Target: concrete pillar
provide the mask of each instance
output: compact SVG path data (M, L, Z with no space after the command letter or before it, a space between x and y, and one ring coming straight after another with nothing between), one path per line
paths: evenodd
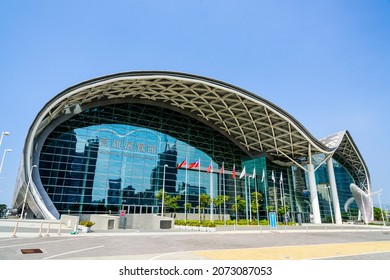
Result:
M321 224L321 220L319 204L317 189L315 175L314 169L314 165L310 162L308 165L308 172L309 182L311 201L312 205L312 209L314 221L315 224Z
M338 195L336 182L333 164L332 157L330 157L327 161L327 165L329 181L331 190L333 207L333 212L334 210L336 224L342 224L342 220L340 207Z

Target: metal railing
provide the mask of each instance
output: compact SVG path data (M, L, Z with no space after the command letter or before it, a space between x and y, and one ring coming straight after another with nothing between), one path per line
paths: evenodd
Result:
M25 226L21 226L21 224L25 224L29 223L30 225L29 229L30 228L37 230L37 236L40 237L49 237L52 232L51 231L53 225L57 226L59 227L55 231L58 236L61 236L62 227L62 223L60 221L46 220L30 221L32 220L17 220L13 230L12 236L17 238L18 232L21 228L25 229L26 227ZM31 226L31 224L38 224L39 226Z

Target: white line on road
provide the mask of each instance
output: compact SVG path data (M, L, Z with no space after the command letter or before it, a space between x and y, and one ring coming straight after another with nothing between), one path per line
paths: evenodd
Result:
M99 248L104 247L104 245L99 245L101 246L97 246L84 249L73 251L68 252L64 253L51 256L44 258L42 259L46 260L44 259L49 259L54 258L60 256L67 255L80 252L84 251L91 250Z

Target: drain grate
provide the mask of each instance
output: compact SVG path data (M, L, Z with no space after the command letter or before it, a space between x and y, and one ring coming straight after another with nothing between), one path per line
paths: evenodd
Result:
M38 249L21 249L22 254L30 254L43 253L42 250Z

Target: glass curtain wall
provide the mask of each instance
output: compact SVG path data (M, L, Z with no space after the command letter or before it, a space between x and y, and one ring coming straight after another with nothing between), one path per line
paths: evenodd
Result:
M358 216L358 208L356 202L353 202L348 208L348 212L345 211L344 206L348 199L353 196L350 190L350 184L354 182L351 176L345 168L335 160L333 161L334 170L335 174L341 214L344 221L351 220L357 220ZM328 172L326 164L320 166L316 172L316 181L317 185L321 216L322 222L329 223L334 222L333 204L332 199L329 181ZM323 160L324 156L317 156L316 160L317 164Z
M240 195L243 189L241 180L233 180L232 173L233 165L240 166L244 153L225 137L205 124L174 111L163 108L140 104L116 104L102 107L91 108L62 123L53 130L45 141L41 152L39 165L42 184L60 213L106 213L123 209L131 213L158 213L161 203L156 196L163 187L170 196L180 196L177 209L172 211L184 212L184 202L191 203L191 212L197 212L200 194L217 196L226 194L229 198L221 209L215 209L215 213L221 212L231 214L234 196L234 181L236 181ZM185 160L188 165L177 166Z

